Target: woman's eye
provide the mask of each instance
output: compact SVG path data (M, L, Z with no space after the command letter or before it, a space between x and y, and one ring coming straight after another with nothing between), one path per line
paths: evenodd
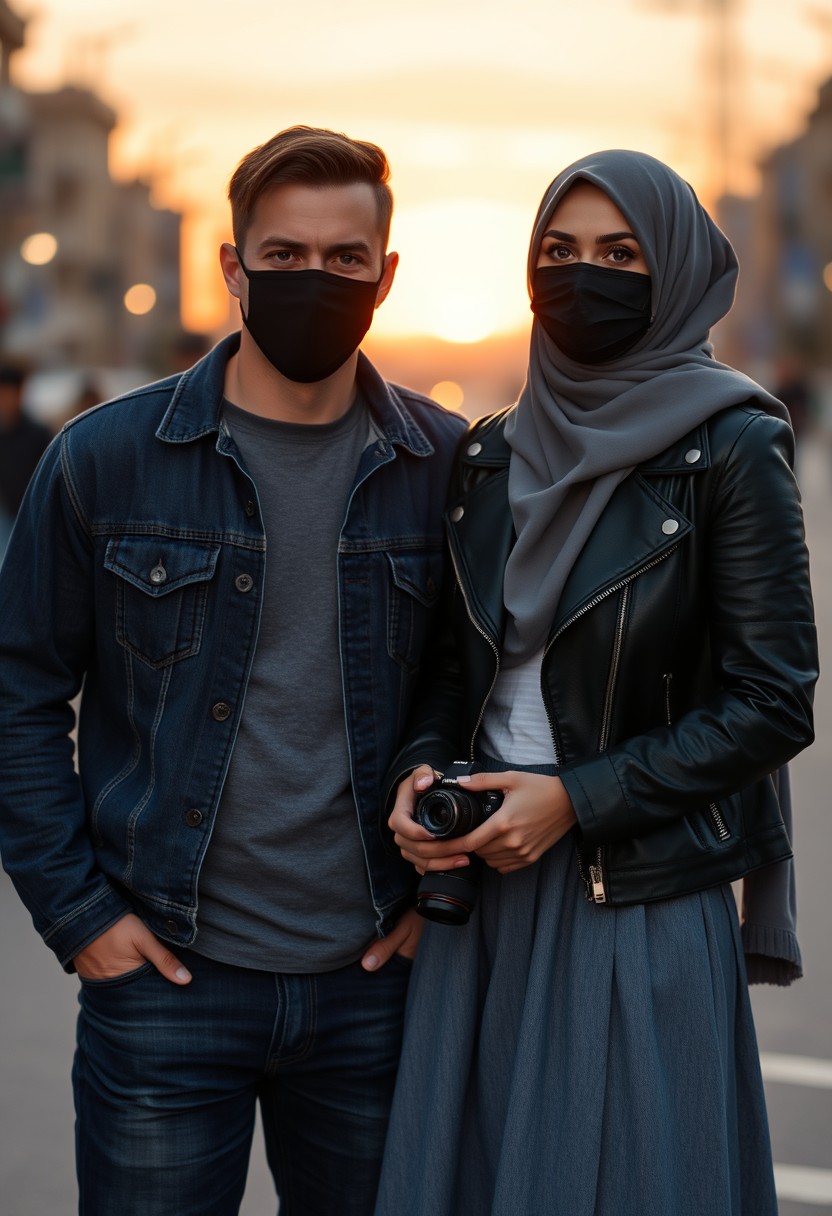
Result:
M552 244L546 251L547 255L554 261L564 261L573 256L570 247L562 244Z
M625 246L616 246L611 248L608 255L612 261L618 264L624 264L635 259L636 255L634 251Z

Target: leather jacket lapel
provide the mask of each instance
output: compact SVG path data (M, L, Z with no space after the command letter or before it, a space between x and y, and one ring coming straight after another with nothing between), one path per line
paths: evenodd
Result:
M665 498L642 476L637 472L632 474L618 487L578 557L566 583L556 614L550 638L558 633L571 619L663 557L692 530L693 524L680 510Z

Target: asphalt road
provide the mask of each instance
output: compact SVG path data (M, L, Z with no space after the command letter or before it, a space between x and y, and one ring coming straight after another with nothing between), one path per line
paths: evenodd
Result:
M789 989L754 988L753 997L766 1083L782 1216L809 1216L832 1211L832 918L830 914L830 866L832 862L832 680L820 681L817 705L817 743L793 765L801 939L806 977ZM64 975L36 935L6 876L0 875L0 1031L0 1210L7 1216L70 1216L76 1211L73 1153L73 1112L69 1077L73 1044L77 981ZM822 670L829 671L832 660L832 454L818 448L805 452L801 470L821 641ZM270 1216L276 1205L260 1140L256 1140L242 1216Z

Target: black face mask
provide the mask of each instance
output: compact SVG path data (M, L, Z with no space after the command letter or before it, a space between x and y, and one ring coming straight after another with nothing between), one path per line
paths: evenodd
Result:
M249 272L238 253L238 260L249 281L248 314L241 308L243 320L256 344L268 361L287 379L302 383L318 382L333 374L356 350L370 327L381 280L370 282L319 270L287 271L267 270Z
M533 277L532 310L549 336L562 352L576 362L593 365L610 361L629 351L647 331L651 323L651 279L649 275L581 262L536 268Z

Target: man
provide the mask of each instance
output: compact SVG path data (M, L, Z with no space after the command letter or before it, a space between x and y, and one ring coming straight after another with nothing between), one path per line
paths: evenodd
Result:
M10 532L28 482L43 452L51 439L51 433L46 427L27 416L23 410L23 393L26 376L23 366L12 362L0 362L0 561L1 565Z
M371 1212L399 1045L408 963L418 937L408 871L387 848L379 824L379 784L409 705L420 656L443 578L442 513L450 464L464 422L411 392L386 384L357 348L393 282L398 255L385 252L392 201L381 150L325 130L293 127L245 156L229 183L235 245L222 245L220 265L245 324L190 370L110 402L68 423L45 459L24 504L0 589L0 723L3 861L48 945L82 980L74 1072L81 1212L113 1216L223 1216L236 1212L243 1192L256 1100L260 1099L269 1160L285 1216ZM69 703L82 686L76 777L73 771Z

